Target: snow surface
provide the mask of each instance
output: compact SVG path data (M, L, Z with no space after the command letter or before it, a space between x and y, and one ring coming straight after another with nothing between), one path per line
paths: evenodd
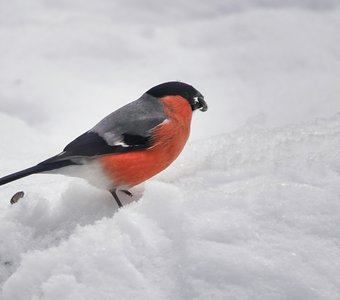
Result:
M0 2L0 154L1 176L31 165L59 152L67 142L94 125L109 112L135 99L152 86L164 81L178 79L192 84L205 95L209 108L207 113L195 112L191 140L178 160L165 172L132 190L134 197L122 196L125 206L118 211L109 193L94 188L81 180L61 176L37 175L0 187L0 300L33 299L334 299L340 299L340 45L339 41L340 3L336 0L242 0L213 0L206 2L174 0L168 5L156 0L134 1L14 0ZM22 189L26 196L13 206L8 203L12 195Z

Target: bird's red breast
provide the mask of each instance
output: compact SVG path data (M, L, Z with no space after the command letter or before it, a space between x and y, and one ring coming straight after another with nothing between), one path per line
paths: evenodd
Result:
M164 110L167 119L162 123L153 129L153 146L147 149L118 154L107 155L100 158L100 162L105 173L113 182L114 186L126 186L130 187L141 183L160 172L170 165L178 156L182 150L189 136L191 119L192 115L192 110L187 100L180 96L168 96L161 98Z

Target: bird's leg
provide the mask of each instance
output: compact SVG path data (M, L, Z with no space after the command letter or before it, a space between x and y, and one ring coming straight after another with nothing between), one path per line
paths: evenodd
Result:
M111 191L110 189L110 192L116 201L120 209L122 206L123 206L120 200L117 195L116 191L117 191L116 189L112 189Z
M122 190L120 191L124 193L130 197L134 196L133 195L130 191L126 190Z

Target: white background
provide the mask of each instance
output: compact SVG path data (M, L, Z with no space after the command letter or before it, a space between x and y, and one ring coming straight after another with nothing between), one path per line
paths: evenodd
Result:
M192 84L205 96L210 109L205 113L195 112L190 143L175 165L134 191L134 201L117 212L108 192L97 190L81 180L49 175L36 175L0 188L0 280L4 299L340 299L340 220L340 44L339 40L340 8L337 0L284 1L248 0L174 1L170 3L153 0L137 1L113 1L1 0L0 5L0 176L29 166L60 152L67 143L93 126L108 113L137 98L151 87L164 81L179 80ZM9 198L19 190L24 190L27 196L14 206L9 206Z

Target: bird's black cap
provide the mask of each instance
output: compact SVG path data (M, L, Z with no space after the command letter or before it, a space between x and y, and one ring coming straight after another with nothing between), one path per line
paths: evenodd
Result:
M188 84L182 82L176 81L172 81L170 82L162 83L150 89L146 93L154 97L160 98L167 96L181 96L189 101L192 108L192 110L199 109L203 111L207 111L207 105L204 100L204 96L192 86Z

